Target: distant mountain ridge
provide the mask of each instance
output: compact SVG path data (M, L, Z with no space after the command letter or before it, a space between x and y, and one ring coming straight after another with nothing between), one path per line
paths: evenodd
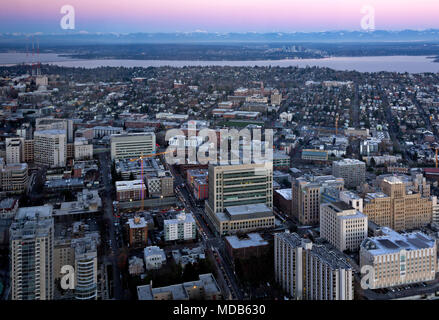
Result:
M414 41L419 42L439 42L439 29L429 29L425 30L408 30L394 31L378 30L369 32L363 31L338 31L316 32L296 32L292 33L282 32L258 33L259 32L229 33L214 33L201 31L189 32L159 33L131 33L127 34L119 33L99 33L79 32L59 34L49 34L39 33L33 35L42 44L65 44L69 45L82 44L108 44L147 43L200 43L207 42L211 43L256 42L266 43L275 42L410 42ZM0 45L27 43L32 34L16 33L0 33Z

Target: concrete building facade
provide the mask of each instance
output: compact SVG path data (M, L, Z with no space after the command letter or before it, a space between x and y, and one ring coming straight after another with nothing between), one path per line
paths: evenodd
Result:
M343 178L345 182L345 186L349 188L355 188L361 185L365 182L365 178L366 166L365 162L355 159L345 159L341 160L332 162L332 176Z
M298 300L353 300L353 274L352 267L338 251L330 250L327 246L314 244L308 239L302 239L295 233L289 233L288 232L275 234L274 242L275 270L275 279L290 296Z
M368 229L367 216L344 202L338 202L322 204L320 210L320 235L324 238L339 250L343 251L347 250L354 251L358 250L362 241L366 238Z
M369 288L374 289L383 288L419 282L434 280L437 270L437 248L436 241L428 236L420 232L401 234L384 226L381 230L381 235L365 239L361 245L360 252L360 268L367 265L373 268L373 276L369 283Z
M138 158L142 155L147 155L155 153L156 147L156 139L155 134L150 132L140 133L118 134L111 135L110 139L111 143L111 160L120 159L125 159Z
M52 215L52 206L48 205L44 206L19 208L10 230L11 296L11 300L49 300L53 299L54 291L53 255L54 237L54 223Z
M66 132L62 130L45 130L41 131L34 131L34 163L41 165L46 165L50 167L65 167L67 158L67 141Z
M15 164L24 162L24 138L18 137L16 138L7 138L5 139L6 151L6 163L9 164Z
M406 192L406 186L398 177L388 177L383 180L381 184L383 192L371 193L366 194L364 205L364 212L370 220L379 225L389 227L397 231L419 228L432 222L433 204L431 199L427 197L423 197L421 193Z
M0 157L0 191L8 193L21 193L25 191L27 187L29 181L28 170L28 165L25 163L20 163L5 165L4 163L4 159Z
M194 240L196 237L196 225L194 217L191 213L182 213L177 215L176 219L164 220L164 237L165 241L188 240Z
M325 188L331 188L337 191L343 190L344 184L343 178L336 178L333 176L312 176L308 175L294 179L292 185L292 215L302 224L319 224L320 207L320 203L323 202L322 197Z

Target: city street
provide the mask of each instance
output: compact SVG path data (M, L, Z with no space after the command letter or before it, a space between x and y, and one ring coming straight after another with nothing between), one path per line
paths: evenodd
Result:
M102 197L104 216L104 220L108 228L107 240L109 241L108 246L107 258L112 262L113 277L112 275L113 281L112 287L113 291L113 298L118 300L123 298L123 290L121 284L121 273L119 269L118 262L119 249L116 241L114 222L115 222L113 210L113 200L112 196L113 192L113 187L111 179L111 160L108 153L100 153L99 158L102 181L105 188Z
M196 202L192 194L188 189L187 185L181 177L178 179L181 183L176 188L177 195L182 197L184 206L189 211L193 212L201 237L208 253L215 255L215 262L218 272L221 276L217 281L226 281L221 286L228 288L232 294L232 298L242 300L244 297L242 291L239 286L232 265L225 261L226 251L225 253L224 242L220 236L216 236L213 226L212 227L207 223L208 219L202 217L205 217L205 211L195 204ZM175 176L179 176L179 175L174 172Z

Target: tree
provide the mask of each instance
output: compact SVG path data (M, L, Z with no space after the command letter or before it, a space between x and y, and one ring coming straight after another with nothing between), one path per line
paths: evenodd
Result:
M184 268L182 277L183 282L192 281L194 281L197 277L198 274L195 267L192 263L188 263Z

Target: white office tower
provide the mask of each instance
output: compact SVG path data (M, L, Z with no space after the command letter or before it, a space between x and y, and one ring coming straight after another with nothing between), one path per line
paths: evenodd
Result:
M8 165L11 164L16 164L24 162L24 138L17 137L15 138L7 138L5 139L6 151L6 162Z
M65 167L66 163L67 155L67 143L66 132L62 130L45 130L41 131L34 131L34 160L36 164L45 165L52 167Z
M80 138L75 138L74 145L74 159L77 160L88 160L93 159L93 144L89 144L87 139L82 137L78 137Z
M111 135L110 139L111 143L111 160L120 159L126 159L137 158L143 155L147 155L155 153L156 147L156 138L154 133L150 132L143 133L139 133L117 134Z
M340 201L337 202L321 204L320 209L320 235L324 238L339 250L342 251L348 250L355 251L359 249L361 243L367 236L367 231L368 227L367 216L344 202Z
M362 243L360 249L360 267L369 266L373 268L373 277L369 284L369 289L376 289L434 280L437 272L437 245L436 240L425 234L419 231L410 233L401 234L387 227L382 227L380 235L374 237L366 238Z
M295 233L286 232L275 234L274 254L275 260L275 279L289 295L298 300L353 300L353 274L351 265L345 260L341 253L330 249L326 246L322 245L314 244L308 239L302 239Z
M52 130L61 130L65 131L68 143L73 143L73 120L69 119L63 119L50 117L47 117L43 118L38 118L36 119L35 130L37 131Z
M46 205L44 206L30 207L20 208L10 228L10 248L11 272L10 276L11 280L11 300L49 300L53 299L54 289L53 265L54 225L52 214L52 206Z
M97 300L97 276L98 268L96 242L93 239L89 238L72 239L72 247L74 247L75 253L75 287L74 294L76 299L81 300Z

